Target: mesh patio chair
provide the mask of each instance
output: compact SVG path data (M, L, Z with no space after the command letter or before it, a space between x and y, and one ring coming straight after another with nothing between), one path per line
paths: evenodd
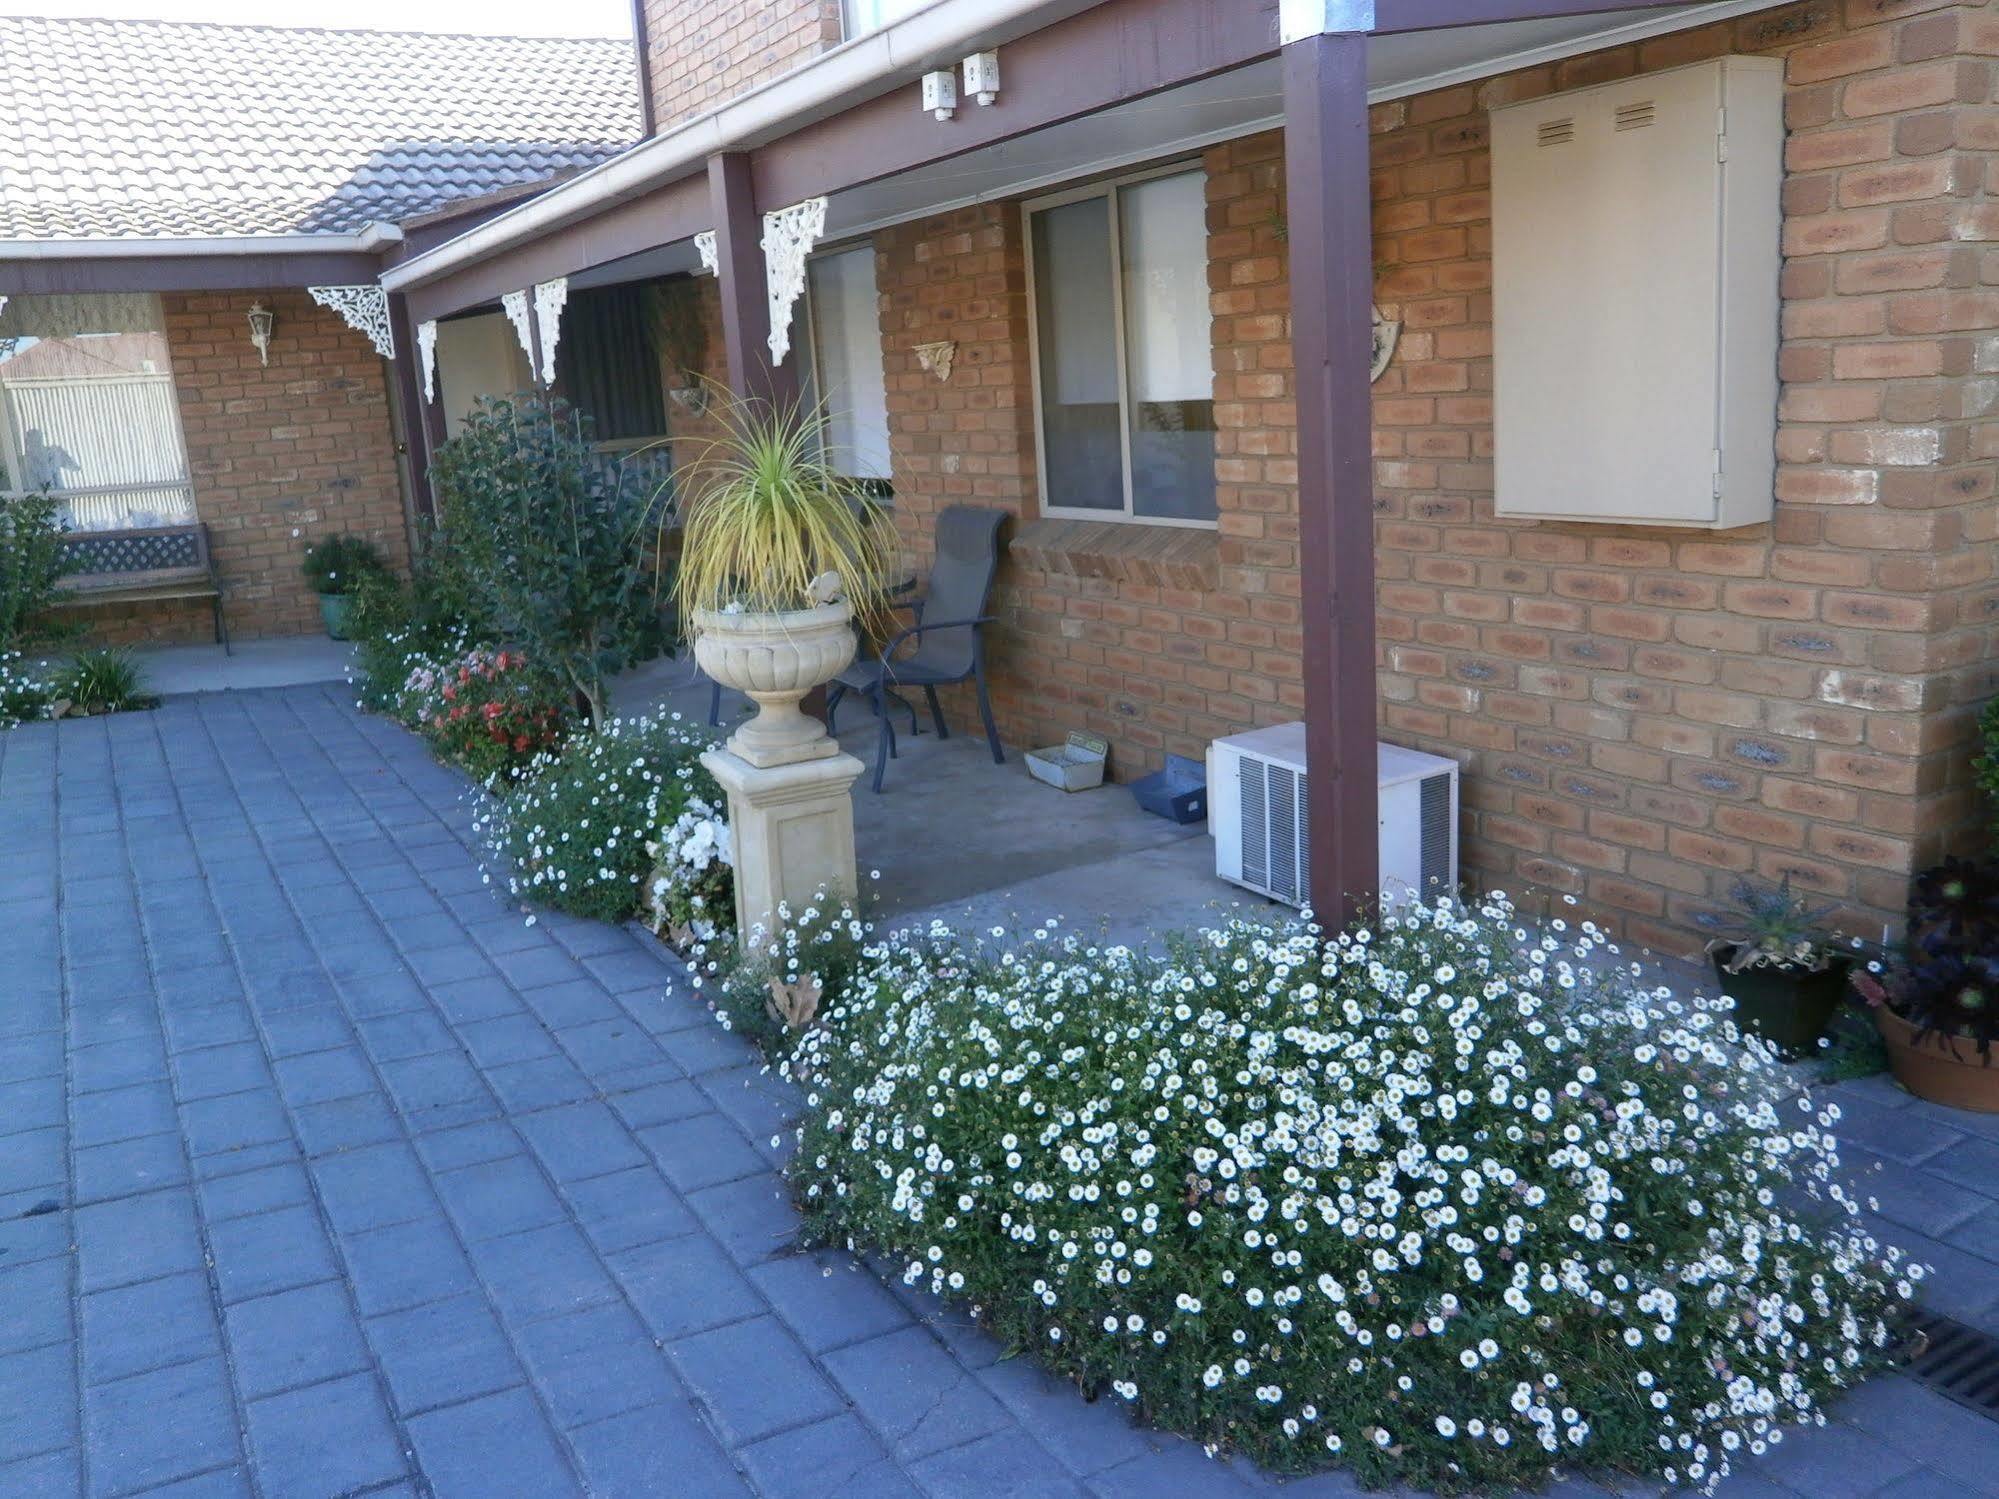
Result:
M991 710L985 673L982 627L993 619L986 611L998 561L998 532L1008 512L981 507L951 506L940 512L936 525L936 554L923 598L902 606L914 610L916 623L894 633L874 659L858 659L837 677L827 697L827 724L831 730L839 702L851 691L867 696L879 720L880 732L872 785L880 793L887 759L896 757L895 731L890 716L891 703L909 711L912 733L918 733L916 709L897 689L922 688L939 738L950 737L936 688L973 681L985 734L995 763L1005 763Z

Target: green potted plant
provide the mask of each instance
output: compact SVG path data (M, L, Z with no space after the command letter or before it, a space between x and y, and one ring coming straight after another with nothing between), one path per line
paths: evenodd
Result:
M1853 961L1852 952L1823 924L1832 907L1814 907L1792 892L1788 876L1776 887L1744 881L1735 892L1738 914L1732 926L1707 945L1723 993L1734 1002L1737 1024L1771 1042L1785 1056L1797 1056L1814 1049L1844 995Z
M851 493L828 462L821 409L718 397L711 411L724 433L701 447L680 474L681 493L687 497L684 538L673 585L701 667L714 680L743 692L759 704L759 714L736 731L730 748L753 765L772 765L810 756L823 730L799 712L801 700L847 667L857 649L854 628L885 616L894 545L893 527L883 511Z
M1871 1009L1897 1080L1912 1093L1936 1103L1999 1114L1999 1069L1992 1065L1992 1045L1999 1036L1999 861L1952 859L1919 875L1913 884L1906 937L1894 954L1854 975L1853 988Z
M336 641L348 640L347 621L354 597L367 579L387 572L379 551L363 538L343 533L322 538L307 547L301 567L309 586L317 596L322 619L329 637Z

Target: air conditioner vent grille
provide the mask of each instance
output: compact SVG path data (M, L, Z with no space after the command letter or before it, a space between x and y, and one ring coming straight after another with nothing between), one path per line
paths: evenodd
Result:
M1244 880L1259 888L1267 888L1269 881L1269 812L1267 804L1266 763L1249 755L1239 759L1241 866Z
M1300 776L1281 766L1272 765L1269 769L1270 801L1269 831L1270 835L1269 888L1277 898L1295 902L1303 896L1299 855L1304 814L1300 794Z
M1420 782L1420 848L1419 861L1422 897L1427 898L1452 885L1451 858L1453 841L1451 779L1448 773L1428 776Z
M1573 140L1575 135L1575 122L1573 116L1567 116L1545 121L1539 125L1537 139L1539 146L1548 147L1567 143Z
M1613 129L1620 132L1646 128L1654 123L1656 115L1655 103L1649 99L1616 107L1614 112Z

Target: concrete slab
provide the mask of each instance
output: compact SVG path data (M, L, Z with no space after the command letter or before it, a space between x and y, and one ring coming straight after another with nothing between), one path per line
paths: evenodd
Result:
M1211 921L1219 911L1239 905L1248 912L1276 912L1283 909L1215 877L1213 847L1204 822L1183 828L1142 810L1121 784L1068 794L1031 778L1018 746L1005 744L1006 762L995 765L982 737L959 734L941 741L924 718L918 736L898 714L897 751L878 794L870 789L879 729L866 704L848 702L835 718L842 746L870 766L854 790L856 843L862 880L877 916L899 927L938 918L979 927L1033 925L1051 916L1114 940L1136 942L1153 932ZM707 727L712 690L687 661L661 658L620 677L612 685L611 700L619 713L678 712L691 723ZM717 736L726 735L751 707L739 694L724 692Z
M343 680L353 646L321 636L295 636L236 642L230 654L215 644L185 644L139 647L135 651L145 674L147 690L165 697L191 693L293 686Z

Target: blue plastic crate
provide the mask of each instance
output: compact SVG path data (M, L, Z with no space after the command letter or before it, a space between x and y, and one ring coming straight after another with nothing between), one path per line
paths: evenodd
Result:
M1132 782L1130 788L1139 805L1148 811L1183 825L1204 820L1207 815L1205 769L1202 763L1187 757L1169 754L1166 758L1165 768Z

